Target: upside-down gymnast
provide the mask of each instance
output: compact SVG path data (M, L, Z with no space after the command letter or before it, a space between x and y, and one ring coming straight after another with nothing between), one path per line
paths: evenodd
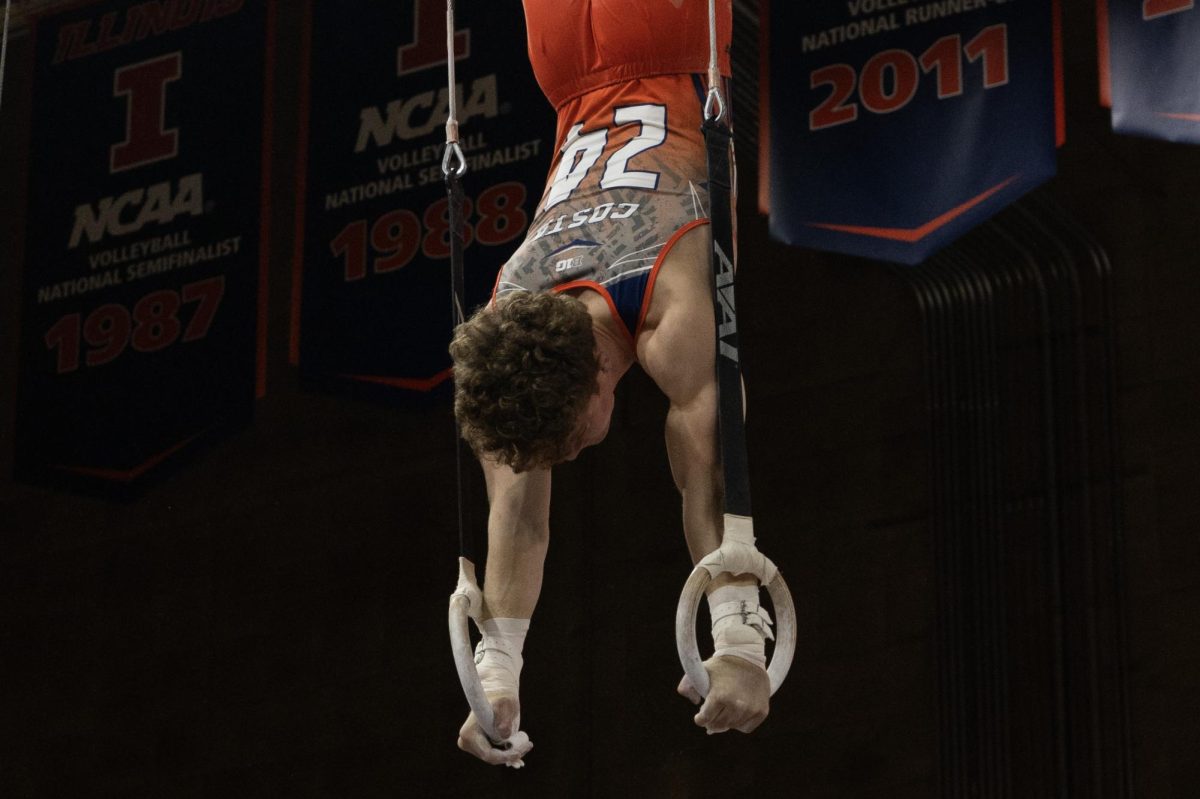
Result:
M557 112L556 155L528 237L499 273L492 302L457 328L451 347L456 383L455 411L463 433L484 468L490 505L484 602L477 665L502 740L519 729L519 684L524 640L539 595L549 536L551 467L602 441L608 430L616 385L635 359L669 399L665 438L673 477L681 496L684 532L693 563L718 547L722 537L722 475L717 440L717 396L705 148L701 128L709 51L708 6L705 0L524 0L529 54L538 83ZM768 713L770 691L764 663L770 620L758 606L758 581L751 575L720 576L708 588L716 653L704 664L712 685L694 721L710 733L755 730ZM530 745L495 748L470 715L459 732L458 747L491 764L518 764ZM728 77L732 0L717 0L721 74ZM698 705L702 699L685 675L677 691Z

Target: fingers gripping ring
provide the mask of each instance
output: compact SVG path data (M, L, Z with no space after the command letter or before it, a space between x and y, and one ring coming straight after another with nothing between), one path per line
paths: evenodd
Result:
M772 696L786 678L793 659L796 641L796 621L793 600L782 575L770 560L757 551L753 544L752 525L748 518L727 516L725 534L721 547L704 558L691 573L681 593L676 615L676 642L681 664L692 685L701 696L708 696L709 679L700 657L696 635L696 620L700 600L712 579L721 574L752 574L767 588L775 609L776 623L775 647L767 669Z
M500 740L495 731L495 721L492 707L485 694L476 666L469 630L469 617L477 621L482 605L482 593L477 585L474 564L460 556L458 584L449 601L449 628L451 645L459 678L469 705L481 730L493 743Z

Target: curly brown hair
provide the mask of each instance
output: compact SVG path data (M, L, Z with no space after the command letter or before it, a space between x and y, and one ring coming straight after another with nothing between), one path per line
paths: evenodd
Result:
M455 391L455 413L465 440L477 455L488 457L519 472L560 462L570 451L572 434L590 397L598 391L598 364L591 318L582 302L566 295L520 292L507 295L482 309L457 327L449 350L454 363Z

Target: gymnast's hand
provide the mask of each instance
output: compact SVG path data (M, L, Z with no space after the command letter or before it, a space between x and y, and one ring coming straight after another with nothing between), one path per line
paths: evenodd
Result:
M694 720L697 725L705 728L710 735L734 729L748 734L760 725L769 713L770 683L765 669L739 657L721 656L711 658L703 663L710 680L710 690ZM696 704L701 704L702 699L685 674L677 689L678 693Z
M493 708L496 732L504 743L494 746L479 726L473 713L469 714L459 733L457 744L460 749L492 765L507 765L516 768L523 766L522 759L533 747L526 735L520 734L514 741L507 740L519 731L519 700L515 695L488 693L488 698Z

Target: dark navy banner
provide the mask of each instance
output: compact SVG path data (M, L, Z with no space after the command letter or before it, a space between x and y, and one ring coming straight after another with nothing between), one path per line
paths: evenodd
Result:
M770 221L773 235L787 243L914 265L1053 175L1056 162L1055 76L1051 1L1047 0L809 0L770 3Z
M1102 9L1102 23L1107 20L1113 128L1118 132L1182 142L1200 143L1200 10L1193 0L1107 0L1107 11Z
M293 311L292 353L306 383L367 386L372 393L399 398L430 390L449 377L450 294L448 216L441 164L448 104L444 0L381 3L370 0L312 4L310 95L303 179L298 274L302 287L299 312ZM468 310L488 300L498 268L522 240L545 182L555 127L554 113L536 85L528 60L523 16L518 3L477 2L459 4L456 37L457 107L469 170L465 176L467 241L464 257Z
M183 0L167 3L128 0L90 4L36 20L27 254L23 282L16 469L25 480L70 474L129 483L196 439L251 415L259 376L261 274L265 260L260 211L264 195L264 110L268 14L265 0Z

